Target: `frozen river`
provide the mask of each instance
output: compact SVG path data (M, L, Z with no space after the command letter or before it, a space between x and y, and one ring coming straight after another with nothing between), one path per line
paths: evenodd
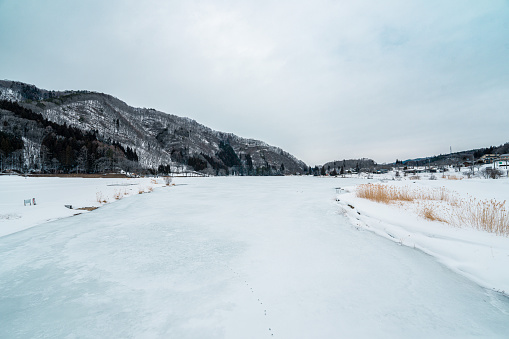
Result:
M482 288L445 268L433 258L411 248L403 247L373 234L353 227L342 214L335 200L335 187L355 184L355 180L300 177L248 178L176 178L177 186L115 202L90 213L48 223L0 238L0 338L341 338L467 338L474 337L507 338L509 331L509 301L506 297Z

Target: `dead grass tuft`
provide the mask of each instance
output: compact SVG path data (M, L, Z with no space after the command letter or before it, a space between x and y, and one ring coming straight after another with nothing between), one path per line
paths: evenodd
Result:
M115 191L114 196L113 194L113 198L116 200L119 200L123 198L123 195L121 191Z
M92 206L90 207L85 207L77 208L77 210L83 210L92 211L99 208L99 207Z
M460 177L456 177L455 175L448 175L446 176L444 175L445 178L449 180L460 180L464 179Z
M102 193L103 192L97 192L96 195L96 201L100 203L107 203L107 201L104 197Z
M435 206L426 204L421 207L420 214L422 217L428 220L432 221L447 222L444 219L437 215L436 208Z

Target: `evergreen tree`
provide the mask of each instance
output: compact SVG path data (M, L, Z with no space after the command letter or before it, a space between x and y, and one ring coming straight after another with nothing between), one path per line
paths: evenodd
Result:
M251 155L249 153L245 155L247 168L248 174L248 175L252 175L254 174L253 169L253 164Z
M241 166L241 162L237 155L233 149L228 143L221 141L219 146L220 150L217 154L217 155L223 162L227 167L240 166Z

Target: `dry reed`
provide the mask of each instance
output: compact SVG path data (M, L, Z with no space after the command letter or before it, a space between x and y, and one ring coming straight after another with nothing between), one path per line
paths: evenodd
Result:
M104 197L102 193L103 192L97 192L96 194L96 198L97 202L102 203L107 203L107 201Z
M419 214L424 218L428 220L433 221L446 222L446 220L441 217L437 214L436 207L436 206L428 204L424 204L421 208L419 212L421 212Z
M99 208L100 207L92 206L90 207L85 207L77 208L77 210L83 210L92 211Z
M123 195L121 192L122 191L115 191L114 195L113 196L115 200L118 200L122 199Z
M460 227L466 225L476 229L485 231L499 235L509 236L509 212L506 208L505 201L501 202L494 200L478 200L474 198L464 199L460 198L455 194L449 191L444 187L433 189L418 188L417 189L406 186L401 187L379 184L364 184L358 186L356 193L357 197L368 199L376 202L388 204L395 203L415 203L419 205L418 210L418 214L427 220L443 222L455 226ZM419 204L425 201L429 203Z
M413 189L407 186L400 187L377 184L363 184L358 186L356 193L357 196L363 198L378 202L386 203L387 204L398 201L404 201L411 202L415 200L429 200L452 201L456 199L443 187L431 190L421 189Z
M499 202L493 199L491 200L478 200L474 198L471 198L462 202L460 209L453 209L450 214L451 223L457 226L468 225L476 229L485 231L499 235L509 236L509 214L505 205L505 201Z
M378 202L385 203L387 204L396 201L411 201L414 199L407 194L408 190L392 186L388 186L380 184L363 184L358 186L358 188L356 192L357 196L363 198Z

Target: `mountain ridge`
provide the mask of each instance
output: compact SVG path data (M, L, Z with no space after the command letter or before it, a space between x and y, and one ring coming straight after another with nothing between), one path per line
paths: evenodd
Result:
M173 171L186 170L195 170L206 174L221 175L230 174L267 175L304 173L307 167L305 163L278 147L269 145L263 141L240 137L232 133L216 131L189 118L174 115L148 108L136 108L111 95L90 91L54 91L41 89L33 85L15 81L1 80L0 85L0 100L12 101L54 123L80 129L85 133L94 133L98 140L109 145L115 143L135 151L139 159L138 166L147 169L157 169L162 166ZM43 140L27 140L32 144L31 158L36 159L41 157L34 148ZM3 122L15 118L7 118L4 111ZM2 131L7 130L4 122L0 127ZM227 160L228 151L230 157L239 158ZM9 131L13 133L14 127ZM16 124L24 124L20 121Z

